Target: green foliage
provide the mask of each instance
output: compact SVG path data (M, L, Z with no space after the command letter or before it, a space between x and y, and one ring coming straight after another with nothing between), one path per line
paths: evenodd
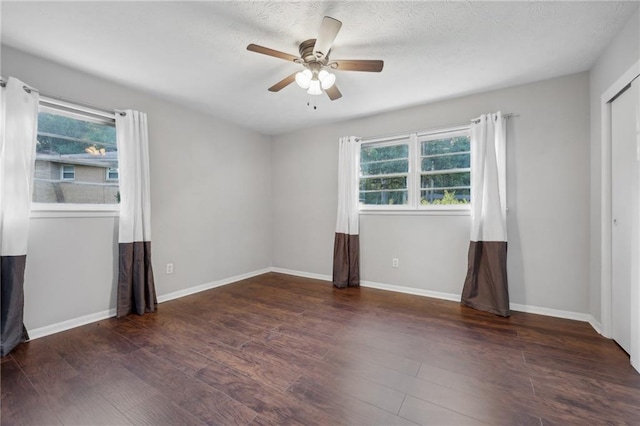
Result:
M55 136L44 135L38 134L36 149L37 153L68 154L79 154L84 153L86 148L93 146L99 149L103 148L108 152L117 150L116 145L116 131L115 127L104 124L93 123L64 116L45 112L40 112L38 116L38 132L50 134Z
M455 191L444 190L444 194L443 194L442 198L437 198L432 200L431 202L424 198L421 199L421 205L452 205L469 204L469 200L465 198L456 198Z

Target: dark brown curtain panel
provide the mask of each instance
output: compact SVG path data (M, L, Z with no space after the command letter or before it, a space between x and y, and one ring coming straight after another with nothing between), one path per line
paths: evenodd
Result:
M4 356L7 354L21 342L28 340L28 335L23 323L24 292L23 288L26 259L26 255L20 256L0 256L1 304L1 339L0 356Z
M119 271L118 288L117 317L125 316L131 313L135 313L139 315L149 312L155 312L157 305L156 293L151 261L151 242L135 242L133 243L119 243Z
M335 233L334 250L333 275L333 283L336 287L341 288L359 286L360 281L359 260L359 235L350 235L342 233Z
M149 163L148 146L147 115L139 111L127 110L116 115L117 144L119 155L119 174L121 198L119 224L119 268L117 294L117 316L121 317L132 313L141 314L157 311L157 301L151 259L151 237Z
M338 190L338 198L337 219L334 246L333 269L333 283L335 287L342 288L359 286L360 282L359 257L359 223L357 173L354 166L357 152L359 145L356 137L342 137L339 141Z
M0 268L1 306L0 321L1 337L0 356L6 356L20 343L29 339L23 322L24 308L24 282L27 252L28 232L34 173L38 106L39 97L37 91L31 89L20 80L10 77L0 85Z
M462 296L462 305L503 316L509 316L509 299L506 264L507 256L507 242L475 242L471 241L469 246L467 275L465 281Z
M482 115L471 127L471 235L468 256L468 269L461 297L461 305L507 317L510 315L507 273L506 178L506 127L503 115L499 113Z

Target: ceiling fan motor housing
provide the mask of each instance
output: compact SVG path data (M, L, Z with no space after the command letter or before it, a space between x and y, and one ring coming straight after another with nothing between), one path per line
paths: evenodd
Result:
M305 64L311 64L315 62L319 63L320 67L325 66L328 60L329 52L326 53L322 52L314 52L314 48L316 44L316 39L309 39L300 43L299 48L300 57L303 59Z

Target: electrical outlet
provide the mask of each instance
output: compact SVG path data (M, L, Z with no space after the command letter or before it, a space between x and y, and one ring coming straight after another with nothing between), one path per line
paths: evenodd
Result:
M393 258L392 261L392 267L395 268L399 268L399 259L397 258Z
M173 274L174 270L174 264L172 263L167 263L166 268L166 274Z

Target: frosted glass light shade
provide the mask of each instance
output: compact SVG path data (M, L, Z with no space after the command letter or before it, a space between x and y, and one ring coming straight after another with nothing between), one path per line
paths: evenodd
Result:
M317 80L311 80L310 83L307 93L310 95L321 95L322 91L320 81L316 79Z
M308 69L306 69L302 71L297 73L295 77L295 80L299 87L304 88L302 89L307 89L310 87L310 83L312 78L312 72Z
M330 73L325 70L321 70L318 75L318 79L320 80L322 88L326 90L333 86L335 82L336 78L334 74Z

